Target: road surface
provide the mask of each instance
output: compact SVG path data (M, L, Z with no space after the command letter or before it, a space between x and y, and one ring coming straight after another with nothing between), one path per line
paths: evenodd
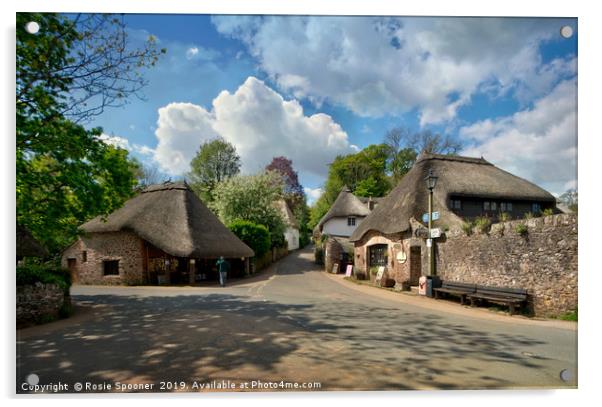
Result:
M311 249L305 249L291 254L260 275L225 287L71 287L79 312L70 319L17 331L17 392L28 392L27 381L43 384L66 384L70 393L75 383L102 391L149 391L254 390L324 390L480 389L485 388L551 388L576 386L577 358L577 329L572 323L531 321L518 317L505 317L485 310L474 311L446 301L436 301L436 307L417 304L416 298L375 288L358 286L325 274L313 263ZM560 378L563 369L568 371L567 382ZM425 304L435 304L434 300L424 298Z

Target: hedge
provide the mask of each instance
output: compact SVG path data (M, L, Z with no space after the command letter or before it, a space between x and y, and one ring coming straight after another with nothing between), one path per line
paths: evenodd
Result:
M229 224L228 227L237 237L254 250L256 257L260 257L270 250L272 243L269 230L266 226L243 220L236 220Z
M71 285L70 275L68 271L56 266L41 264L26 264L17 266L16 271L16 286L32 285L36 283L49 284L55 284L62 288L67 293Z

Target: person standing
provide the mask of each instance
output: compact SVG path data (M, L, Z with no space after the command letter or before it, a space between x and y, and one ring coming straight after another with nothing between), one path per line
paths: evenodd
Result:
M228 272L230 267L228 261L224 259L225 258L221 255L216 264L218 269L220 286L225 287L226 280L227 276L227 272Z

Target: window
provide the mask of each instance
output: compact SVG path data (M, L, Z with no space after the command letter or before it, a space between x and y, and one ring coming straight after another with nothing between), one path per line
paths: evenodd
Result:
M354 217L348 217L348 226L355 226L356 224L356 218Z
M485 211L489 211L490 209L490 202L488 201L484 201L483 204L483 208Z
M461 202L460 200L452 199L450 203L450 205L451 209L460 210L461 210Z
M82 251L82 262L87 262L87 251Z
M492 211L496 211L497 209L497 203L495 202L491 202L491 209Z
M119 260L105 260L107 261L103 261L103 268L104 274L105 276L110 275L119 275Z
M383 266L387 266L388 258L388 245L384 244L378 244L369 247L370 267Z
M539 203L533 203L532 206L532 213L536 215L540 213L541 211L541 207Z
M508 202L503 202L501 203L500 204L500 211L503 212L512 212L512 203Z

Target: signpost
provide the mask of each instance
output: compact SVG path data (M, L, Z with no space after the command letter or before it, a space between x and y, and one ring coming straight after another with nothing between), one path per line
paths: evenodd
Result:
M332 272L333 274L337 274L339 269L339 265L340 264L336 263L333 265Z
M439 238L440 237L442 232L440 228L432 228L430 232L430 237L431 239L435 238Z
M347 278L352 276L353 269L353 265L347 265L345 274Z
M432 220L434 221L439 219L439 215L440 215L438 211L434 211L436 212L432 212ZM422 219L423 223L427 223L429 219L428 214L429 213L425 213L422 215Z

